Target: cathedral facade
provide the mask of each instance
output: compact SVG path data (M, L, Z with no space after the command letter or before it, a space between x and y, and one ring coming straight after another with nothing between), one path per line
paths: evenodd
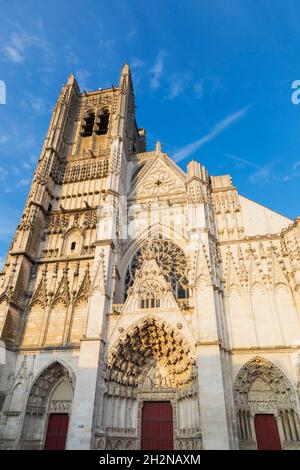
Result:
M55 107L21 220L10 247L0 279L0 330L2 350L0 369L0 449L300 449L300 217L293 221L239 194L229 175L213 176L197 161L190 161L185 172L175 164L157 142L155 149L146 152L146 132L136 126L134 94L129 67L124 64L118 86L81 94L73 74L63 87Z

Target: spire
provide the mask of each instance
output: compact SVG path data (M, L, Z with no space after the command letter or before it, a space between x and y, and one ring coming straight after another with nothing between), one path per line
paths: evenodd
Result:
M70 73L70 74L68 78L67 85L70 85L71 87L75 87L76 90L79 91L79 86L73 73Z
M156 154L160 154L162 153L161 144L158 140L156 143L155 150Z
M74 74L72 73L71 72L68 78L68 84L72 84L75 80L76 82Z
M128 64L126 63L125 63L122 68L121 75L128 74L130 74L130 68Z
M126 63L125 63L122 68L120 79L120 88L123 93L127 90L125 89L131 88L131 91L133 91L133 86L131 76L130 68L128 64Z

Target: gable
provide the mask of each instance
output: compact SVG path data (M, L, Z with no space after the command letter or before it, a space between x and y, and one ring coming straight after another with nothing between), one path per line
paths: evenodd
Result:
M151 308L155 308L159 307L163 308L178 308L178 305L173 295L171 285L166 280L162 272L155 259L146 259L143 263L139 271L137 272L135 280L132 286L128 291L128 295L124 305L123 311L133 311L140 310L141 306L140 305L142 299L152 298L160 300L159 305L148 306Z
M142 177L137 184L132 190L130 194L131 197L154 197L179 193L186 193L185 182L185 173L177 167L167 156L159 155L145 171Z

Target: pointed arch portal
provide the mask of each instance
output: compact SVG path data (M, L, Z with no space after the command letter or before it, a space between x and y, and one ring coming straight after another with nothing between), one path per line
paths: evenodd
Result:
M119 339L109 352L106 374L106 386L101 417L101 428L106 437L106 442L101 444L107 449L124 448L164 449L169 450L173 448L201 448L200 423L198 404L198 394L194 356L188 343L176 328L167 323L152 316L147 316L127 330ZM116 434L120 435L117 443L115 438Z
M24 422L21 436L20 449L40 449L44 448L48 450L61 450L65 448L67 436L69 417L71 410L73 398L74 382L74 376L68 368L59 362L54 362L43 371L34 382L29 395L26 408Z
M238 422L239 441L241 449L278 450L282 448L288 449L298 445L300 438L300 423L297 411L296 396L292 386L285 374L273 363L261 357L257 356L245 364L238 373L235 382L234 388Z

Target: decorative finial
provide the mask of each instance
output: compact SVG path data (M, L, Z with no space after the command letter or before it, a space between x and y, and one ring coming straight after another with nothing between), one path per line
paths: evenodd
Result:
M161 143L158 141L157 140L155 150L157 154L160 154L161 152Z

